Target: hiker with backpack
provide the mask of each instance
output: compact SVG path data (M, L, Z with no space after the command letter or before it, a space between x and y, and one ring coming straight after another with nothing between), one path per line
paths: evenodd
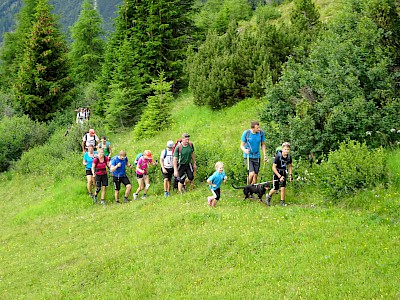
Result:
M147 195L147 192L150 186L150 182L148 174L148 170L149 164L153 165L153 166L157 165L158 161L153 161L152 156L152 154L150 150L145 150L142 155L138 154L137 162L135 159L136 167L136 176L138 184L138 188L134 194L134 200L137 200L139 195L140 191L144 190L144 195L143 193L142 199L146 199Z
M111 143L108 141L107 140L106 136L102 136L100 141L98 145L98 149L103 149L104 151L104 155L108 157L109 158L111 158L112 152Z
M82 151L85 152L87 151L89 145L93 145L95 151L100 138L96 135L94 129L89 129L89 131L85 133L85 134L82 139Z
M173 163L173 152L174 142L171 140L167 142L167 148L166 148L161 151L160 160L161 170L164 180L164 197L168 197L170 194L170 190L172 177L174 172Z
M82 162L85 167L85 171L87 180L87 189L89 197L93 198L93 195L92 190L95 186L95 183L92 171L92 164L95 157L97 157L97 152L94 151L94 149L93 145L89 145L88 147L88 151L84 153L83 160L83 162Z
M243 152L244 160L248 173L247 184L256 184L259 171L260 167L260 159L261 161L260 149L261 147L264 157L264 162L268 162L268 158L266 152L265 140L266 140L264 131L262 131L260 127L259 122L255 121L251 121L251 129L245 130L242 135L240 147Z
M119 197L119 193L121 186L121 182L125 187L126 188L124 196L124 203L129 203L129 196L132 186L129 179L126 175L126 166L132 169L133 165L129 163L125 150L121 150L118 155L111 159L110 168L110 172L112 173L115 192L115 198L116 204L120 204Z
M273 172L273 188L269 192L266 197L266 205L270 206L271 199L273 194L281 188L281 206L286 206L285 199L285 195L287 179L288 177L290 181L293 181L292 170L292 159L290 155L290 145L287 141L282 144L282 149L277 152L275 156L272 168Z
M173 150L174 156L173 161L174 171L174 175L178 182L178 192L181 194L185 183L185 174L191 183L194 179L194 173L197 169L193 143L189 141L190 135L187 133L183 133L181 139L177 141Z
M107 168L110 166L108 157L104 155L104 153L103 149L99 149L98 152L98 156L93 159L92 168L92 172L95 179L96 185L96 190L94 195L93 198L94 203L97 203L97 197L101 189L101 204L104 205L105 203L105 198L106 188L108 185L108 177Z

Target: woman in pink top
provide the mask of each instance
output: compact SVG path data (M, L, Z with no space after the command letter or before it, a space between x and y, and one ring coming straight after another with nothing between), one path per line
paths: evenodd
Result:
M144 190L144 195L143 193L142 199L145 199L147 195L147 192L150 186L149 178L148 173L148 168L149 164L156 165L157 165L157 161L153 162L151 150L145 150L142 156L137 160L136 175L138 184L138 188L135 193L134 196L134 200L137 200L140 192L142 190Z

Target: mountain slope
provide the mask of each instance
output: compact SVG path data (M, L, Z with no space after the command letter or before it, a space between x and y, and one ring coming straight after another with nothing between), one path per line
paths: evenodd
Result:
M60 16L60 22L64 31L68 36L68 28L74 24L78 18L83 0L49 0L49 3L54 6L54 13ZM22 0L3 0L0 4L0 43L3 39L3 33L12 31L15 24L15 16L19 11L22 5ZM104 29L108 31L112 30L112 26L113 20L116 16L117 8L118 5L122 4L123 0L97 0L97 7L104 20Z

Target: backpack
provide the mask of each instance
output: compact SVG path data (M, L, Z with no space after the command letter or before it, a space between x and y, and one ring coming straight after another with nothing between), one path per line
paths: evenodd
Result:
M182 143L182 138L179 138L176 142L173 148L172 149L172 153L174 153L177 146L178 147L178 151L179 157L182 150L182 146L183 148L181 141ZM193 148L193 143L189 141L189 144L192 150L192 152L194 151Z
M282 166L280 167L285 166L285 171L286 169L286 163L283 162L282 157L282 150L280 149L276 152L275 157L278 156L278 157L280 161L280 166ZM287 159L288 162L291 159L290 154L288 154Z
M140 158L141 157L143 156L143 153L139 153L139 155L138 153L135 159L134 164L137 165L138 161Z
M95 172L97 172L98 171L97 166L98 163L100 163L99 157L95 157L93 160L93 164L95 165ZM106 163L106 169L108 169L109 168L107 164L110 160L107 156L104 156L104 163Z
M248 144L249 140L249 136L251 132L251 129L248 129L246 132L246 141ZM262 141L264 135L265 135L263 130L260 129L260 133L261 141Z

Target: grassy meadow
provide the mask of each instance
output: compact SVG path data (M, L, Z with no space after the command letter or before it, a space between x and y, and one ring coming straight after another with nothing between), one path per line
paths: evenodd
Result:
M114 204L112 185L107 189L107 202L106 206L94 205L86 192L86 182L82 166L82 176L64 176L59 181L45 174L37 176L8 173L0 176L0 299L399 299L399 243L400 237L398 180L400 173L400 152L393 152L390 161L393 175L391 187L362 192L342 205L330 205L313 189L299 189L295 182L289 185L287 196L288 207L280 207L278 194L273 197L273 205L268 207L255 201L243 201L242 191L231 189L230 184L222 185L222 198L215 209L207 205L206 198L210 193L202 178L197 179L194 189L182 195L173 192L171 197L164 199L160 173L158 167L151 172L152 185L147 199L120 205ZM183 131L189 132L194 145L218 144L221 149L238 148L241 133L248 128L251 119L257 119L262 105L254 100L247 100L223 111L213 112L206 108L195 107L190 96L186 94L176 101L172 115L174 122L170 129L162 130L152 139L134 141L129 131L110 135L115 154L121 149L126 150L131 161L136 153L148 147L158 156L168 139L177 139ZM270 164L262 167L260 177L266 179L271 176ZM132 176L133 190L138 186ZM240 150L236 159L241 160ZM230 165L225 161L227 171Z

